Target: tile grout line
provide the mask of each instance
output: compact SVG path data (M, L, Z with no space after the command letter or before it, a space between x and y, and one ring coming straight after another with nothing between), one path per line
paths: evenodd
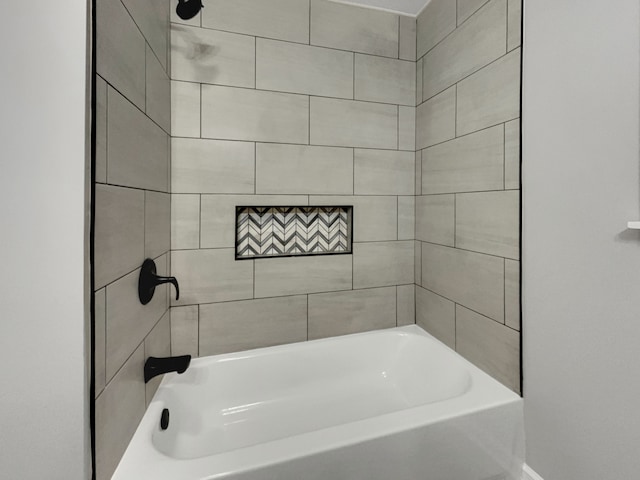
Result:
M481 10L488 4L490 0L484 0L483 4L479 7L471 14L464 20L459 24L458 23L457 7L456 10L456 24L453 30L448 33L434 45L427 50L418 60L423 58L437 47L442 43L449 37L455 33L460 27L466 23L471 19ZM416 56L418 53L416 50Z
M396 105L396 120L397 125L396 134L397 138L396 139L396 150L400 150L400 105Z
M414 285L411 283L402 283L400 284L389 284L352 289L351 289L316 291L295 293L287 293L280 295L276 295L251 298L250 297L228 300L224 300L212 302L196 303L177 305L172 306L172 308L178 308L194 306L200 307L202 306L224 304L247 302L256 301L275 299L283 299L292 297L311 296L317 295L340 294L352 292L360 292L372 290L388 289L398 287ZM482 314L474 311L475 313Z
M286 39L241 33L236 31L212 28L208 27L201 27L175 22L170 22L181 27L194 28L199 28L203 30L220 32L234 35L240 37L254 37L259 39L290 44L299 46L336 51L337 52L357 53L382 58L380 59L400 60L408 62L412 60L404 60L392 55L384 55L368 52L363 52L324 45Z
M503 319L504 319L503 323L506 325L507 316L506 313L506 259L504 259L503 262Z
M421 285L418 285L419 287L452 303L463 308L494 322L499 325L509 329L513 331L519 332L520 331L515 329L510 327L502 322L469 307L435 291L429 288L427 288ZM381 288L380 286L376 288Z
M515 120L517 120L521 117L515 117L510 119L504 120L498 123L487 126L477 130L471 132L465 133L456 137L452 138L436 143L426 146L420 149L420 151L429 149L433 147L442 145L472 135L500 126L505 123L508 123ZM362 148L361 146L357 148ZM383 150L388 150L387 148Z
M504 259L516 261L520 261L520 259L502 256L479 251L462 248L458 246L454 246L436 243L434 242L420 239L423 243L436 246L458 250L464 252L473 253L485 256L504 260ZM361 243L381 243L379 242L358 242Z
M307 135L308 133L307 145L311 145L311 97L309 94L308 99L308 128Z
M200 137L178 136L172 136L171 139L186 140L211 140L221 142L253 143L254 142L273 145L300 146L324 147L335 148L342 148L346 149L353 148L363 150L370 150L390 152L400 152L413 153L413 150L409 150L393 148L378 147L374 147L359 145L334 145L318 143L286 142L269 141L263 140L233 139L218 137ZM439 144L435 144L424 148L426 149ZM444 143L454 139L451 139L440 143Z
M401 41L401 18L399 14L398 16L398 37L397 35L398 41L397 54L397 58L400 59Z
M454 139L458 139L458 83L455 84L454 106Z
M506 16L505 20L506 24L505 47L505 52L509 53L508 43L509 45L509 0L505 0L506 8Z
M519 46L506 53L502 54L498 57L482 66L460 79L427 98L424 98L424 81L423 84L423 103L431 100L435 97L443 93L454 85L460 83L492 65L496 63L500 60L516 51L516 50L522 48ZM424 64L423 67L424 70Z
M399 306L398 301L398 287L396 284L395 290L396 308L396 328L398 325L398 310Z
M306 338L308 342L309 338L309 294L306 294L306 299L307 313L306 318L307 336Z
M160 124L156 122L156 120L148 116L147 113L116 87L108 81L99 75L98 75L106 84L108 91L109 88L117 93L125 99L130 105L134 107L157 127L166 135L170 136L170 133L165 130ZM145 105L146 103L146 92L145 94ZM188 83L193 83L192 81Z

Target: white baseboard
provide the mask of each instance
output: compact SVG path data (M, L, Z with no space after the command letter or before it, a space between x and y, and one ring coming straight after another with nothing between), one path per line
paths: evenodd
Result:
M523 468L523 473L522 480L544 480L540 475L535 472L532 468L525 464Z

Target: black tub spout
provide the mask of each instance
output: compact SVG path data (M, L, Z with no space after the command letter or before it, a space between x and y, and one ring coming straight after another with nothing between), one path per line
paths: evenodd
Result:
M144 367L144 378L146 384L147 382L156 376L170 372L176 372L180 374L184 373L189 366L191 359L191 355L183 355L185 356L166 357L162 358L150 357L146 360Z

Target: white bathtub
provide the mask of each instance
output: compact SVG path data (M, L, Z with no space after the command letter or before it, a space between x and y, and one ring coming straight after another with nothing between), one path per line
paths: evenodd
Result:
M520 480L524 454L522 399L416 326L391 329L192 360L187 373L166 375L114 475L114 480L193 480L216 479L249 480ZM166 407L171 412L168 430L160 430L160 415Z

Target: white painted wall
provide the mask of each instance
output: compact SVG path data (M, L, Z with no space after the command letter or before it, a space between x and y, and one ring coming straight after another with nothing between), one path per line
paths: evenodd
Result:
M534 0L525 2L523 145L523 167L524 385L528 464L546 480L609 480L640 478L640 234L625 230L627 220L640 218L639 161L639 87L640 3L636 0L609 2L598 0Z
M3 2L0 20L0 155L0 358L2 381L0 388L0 477L10 479L46 479L83 480L89 478L88 453L88 386L85 373L85 145L86 45L86 0L51 1L35 0L27 5L23 2Z

